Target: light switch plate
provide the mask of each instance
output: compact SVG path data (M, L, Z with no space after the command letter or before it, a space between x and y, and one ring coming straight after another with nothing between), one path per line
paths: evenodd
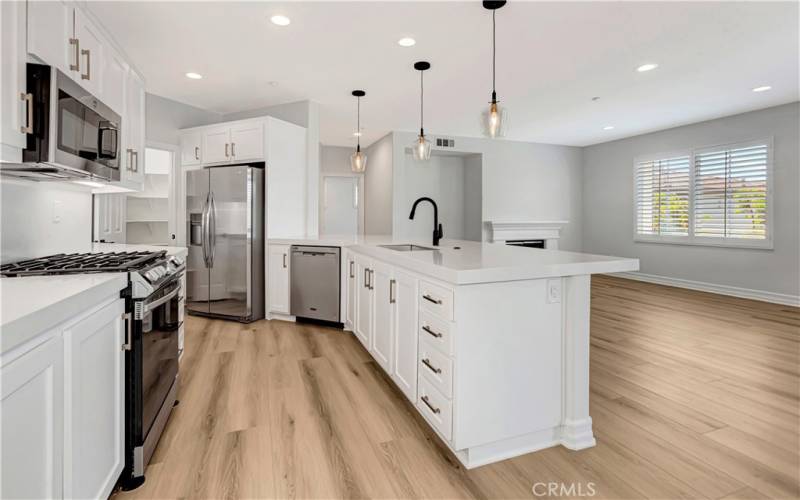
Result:
M552 279L547 281L547 303L561 303L561 279Z

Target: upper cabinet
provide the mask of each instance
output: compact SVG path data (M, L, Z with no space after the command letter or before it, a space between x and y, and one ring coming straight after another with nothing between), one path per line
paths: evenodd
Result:
M40 60L57 68L66 74L71 75L78 71L81 57L79 43L74 36L75 18L75 8L65 1L49 1L45 2L31 1L27 3L27 16L28 20L27 39L28 52Z
M181 137L181 165L186 166L199 165L202 161L202 140L203 134L200 132L186 132Z
M26 131L32 119L32 104L26 92L25 51L25 4L21 2L1 2L0 7L0 46L2 69L0 76L0 87L2 91L0 98L0 137L2 141L2 153L0 159L8 161L21 161L21 151L26 146Z
M195 164L212 164L239 163L247 161L258 161L264 159L264 124L260 121L242 121L208 127L203 130L201 143L202 153L194 156L203 160L194 160ZM190 161L191 155L192 141L188 145ZM186 156L186 147L184 147L184 156Z
M75 22L74 32L78 47L76 51L78 58L77 78L75 74L71 76L88 91L108 105L108 100L102 84L102 77L105 71L104 53L108 44L103 38L98 27L93 24L82 10L74 8ZM110 93L116 89L108 89Z
M125 112L123 116L123 140L121 146L122 156L121 169L121 180L123 185L138 190L142 189L144 181L145 127L145 96L144 83L135 71L128 70L125 86Z
M261 122L243 122L232 125L230 131L230 141L231 157L232 161L237 162L262 159L264 156L264 124Z

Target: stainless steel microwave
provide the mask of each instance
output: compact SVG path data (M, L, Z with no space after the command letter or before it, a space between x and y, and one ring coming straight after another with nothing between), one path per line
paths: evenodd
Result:
M120 151L121 117L95 97L86 91L55 67L29 63L26 68L28 117L26 147L22 154L22 164L2 164L0 170L3 174L39 180L51 180L94 179L106 181L116 181L120 179Z

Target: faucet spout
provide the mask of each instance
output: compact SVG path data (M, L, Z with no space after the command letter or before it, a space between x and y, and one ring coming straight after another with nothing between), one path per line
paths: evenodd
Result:
M409 217L410 221L414 219L416 208L419 203L425 201L430 202L433 207L434 213L434 223L432 243L435 246L439 246L439 242L443 235L443 229L442 224L439 223L438 218L438 207L435 201L428 197L420 197L413 204Z

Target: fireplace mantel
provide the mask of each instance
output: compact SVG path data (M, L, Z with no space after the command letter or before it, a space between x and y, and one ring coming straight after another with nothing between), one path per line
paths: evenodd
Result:
M540 239L545 240L545 248L550 249L557 249L561 230L569 221L489 221L490 235L490 240L493 242L503 243L510 240L519 240Z

